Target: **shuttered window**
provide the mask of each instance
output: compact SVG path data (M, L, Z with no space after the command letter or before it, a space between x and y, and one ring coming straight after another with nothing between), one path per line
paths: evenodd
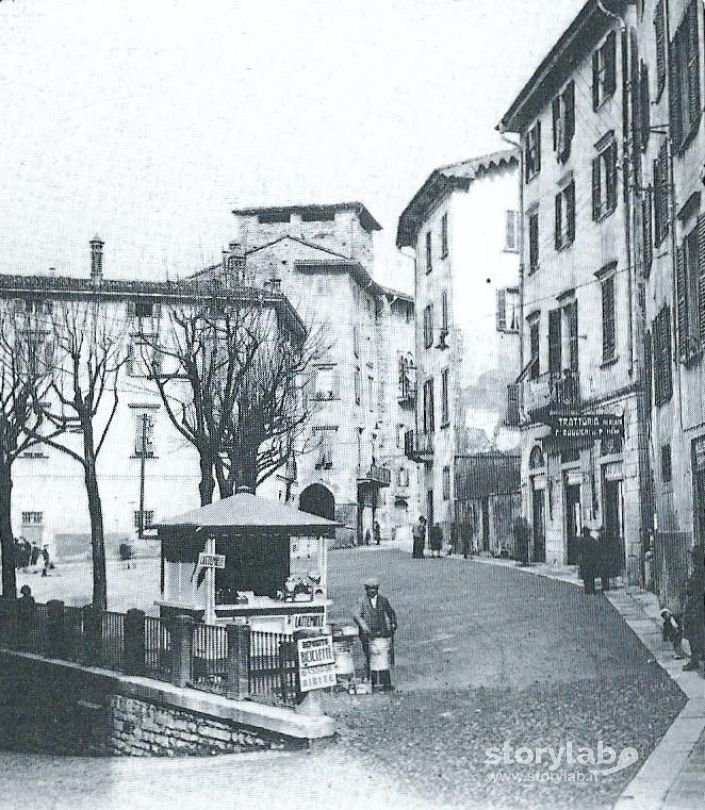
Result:
M641 207L642 205L643 267L644 276L648 278L653 261L653 219L652 215L653 207L653 189L650 185L643 193Z
M424 381L423 396L423 429L425 434L431 434L435 431L433 378Z
M700 351L705 343L705 215L702 215L677 251L676 295L677 299L677 326L678 356L683 362L690 362Z
M424 344L425 348L431 348L433 341L433 326L432 305L428 304L424 310Z
M592 92L593 98L593 107L596 111L605 101L613 95L616 89L616 34L612 31L607 37L602 46L593 53L593 62L592 66L593 76Z
M448 255L449 250L448 243L448 214L444 213L441 218L441 257L444 258Z
M519 426L520 422L520 408L521 384L509 384L507 388L507 409L506 424L509 426Z
M441 426L443 427L449 425L449 369L445 368L441 374Z
M507 322L506 315L507 311L506 300L506 289L498 289L496 292L497 305L496 314L496 325L497 331L503 332L507 330Z
M602 355L603 363L615 359L616 349L615 314L615 301L614 276L604 280L601 287L602 297Z
M666 43L665 20L665 0L659 0L655 10L654 21L656 52L657 90L657 100L661 94L665 86L666 76Z
M540 121L536 121L533 127L527 131L525 142L525 179L527 183L534 177L539 174L541 167L541 128Z
M650 417L653 398L653 372L654 360L652 335L651 331L646 331L644 337L644 350L645 358L644 362L645 370L645 396L647 413Z
M691 1L671 43L669 59L671 74L669 89L671 137L676 150L683 150L697 129L701 115L699 35L697 0Z
M653 365L654 403L658 407L668 402L672 395L672 360L671 337L671 314L669 306L664 306L658 314L652 325L653 337Z
M645 151L650 137L651 123L651 115L650 106L651 102L650 91L649 68L643 61L640 65L639 83L640 129L641 148Z
M539 267L540 256L539 241L539 213L537 211L528 215L529 250L529 273L535 272Z
M592 204L593 220L597 221L609 215L616 209L617 203L617 142L613 139L602 147L599 153L592 161Z
M577 300L564 308L564 312L568 331L569 363L569 367L575 377L578 375L578 319Z
M552 105L552 123L553 149L559 161L565 161L570 153L570 149L575 130L575 86L571 80L566 86L562 92L554 98Z
M669 233L669 213L670 177L667 144L664 140L659 150L658 156L653 165L653 197L654 235L655 245L659 247Z
M552 378L559 378L561 373L562 366L561 347L562 340L561 327L562 314L560 308L549 311L548 359L549 371Z
M425 241L426 261L426 273L431 273L433 265L432 242L432 234L430 231L426 233Z
M575 238L575 184L572 180L555 196L555 244L556 250L560 250L572 244Z
M530 340L531 362L529 374L529 379L537 379L540 374L540 346L539 319L530 324Z

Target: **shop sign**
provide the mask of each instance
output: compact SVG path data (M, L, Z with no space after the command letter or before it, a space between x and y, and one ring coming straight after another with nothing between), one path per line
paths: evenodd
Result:
M208 568L225 569L225 555L221 554L213 554L201 552L198 559L198 566L202 568Z
M554 438L571 439L587 438L592 440L613 437L624 437L624 431L623 416L608 413L594 414L583 414L560 412L549 412L547 422L552 428Z
M336 685L335 659L331 635L317 635L297 639L297 649L299 680L299 690L303 692L331 687Z
M295 614L290 618L289 624L293 624L296 629L309 627L322 628L323 626L323 612L319 613Z

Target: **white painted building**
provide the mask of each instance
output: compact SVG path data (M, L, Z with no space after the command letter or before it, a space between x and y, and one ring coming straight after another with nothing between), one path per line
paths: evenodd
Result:
M435 169L398 219L397 246L415 250L416 355L417 397L416 429L409 453L424 464L423 511L430 524L438 522L447 540L462 528L472 533L476 547L498 554L511 543L512 499L498 498L480 488L463 493L464 505L460 506L455 488L465 458L500 453L518 454L519 431L507 423L507 387L519 374L519 263L520 235L518 185L518 154L510 149Z

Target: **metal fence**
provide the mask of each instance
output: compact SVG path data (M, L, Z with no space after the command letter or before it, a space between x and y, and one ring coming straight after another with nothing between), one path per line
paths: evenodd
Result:
M256 697L275 697L286 704L294 703L296 695L296 651L293 639L291 635L253 631L250 636L248 679L249 694Z
M126 671L170 682L175 674L173 623L166 619L144 616L144 641L137 644L139 664L134 661L134 631L126 630L126 614L104 611L99 615L86 608L64 606L51 617L47 605L36 603L25 609L18 608L17 601L0 598L0 646L119 671ZM296 646L291 635L245 630L243 649L229 651L228 631L225 626L198 624L193 625L190 641L190 668L186 682L195 688L220 694L245 694L253 699L294 706L297 696ZM238 681L237 685L229 683L229 677ZM237 661L229 660L230 651Z

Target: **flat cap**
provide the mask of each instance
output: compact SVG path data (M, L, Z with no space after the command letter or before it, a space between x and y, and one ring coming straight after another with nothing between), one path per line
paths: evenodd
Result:
M364 580L364 587L368 588L372 588L374 587L379 588L380 584L378 577L369 577Z

